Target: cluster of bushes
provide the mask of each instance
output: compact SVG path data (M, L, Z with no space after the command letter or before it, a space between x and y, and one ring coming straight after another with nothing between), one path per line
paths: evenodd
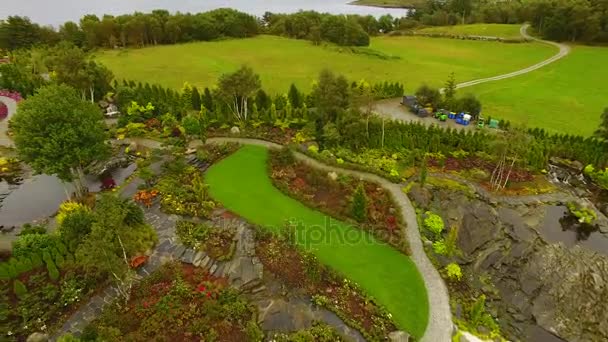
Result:
M65 245L58 236L34 233L32 234L21 235L19 239L15 241L13 248L13 256L8 261L0 263L0 280L14 280L14 284L15 294L21 297L27 292L25 287L18 277L33 270L44 267L46 270L50 279L54 281L58 281L60 274L59 269L69 264L73 264L74 260L73 254L69 252Z
M343 46L365 46L369 45L369 36L354 16L348 17L340 15L323 14L312 11L302 11L294 14L276 14L268 13L264 18L268 27L268 32L272 34L286 36L291 38L311 40L313 43L318 44L322 41L328 41Z
M71 202L62 205L57 218L57 232L47 234L45 228L40 226L26 227L13 243L12 257L7 261L0 264L0 283L3 289L11 289L14 295L11 300L0 306L0 315L7 323L8 330L19 339L25 339L30 333L47 329L61 318L61 311L108 282L108 274L113 274L112 279L121 278L128 272L129 266L124 257L131 258L151 248L157 241L155 231L144 223L143 213L140 208L129 201L122 200L110 194L105 194L98 200L93 211L84 205Z

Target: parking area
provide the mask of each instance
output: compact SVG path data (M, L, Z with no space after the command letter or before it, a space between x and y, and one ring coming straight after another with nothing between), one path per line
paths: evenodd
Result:
M449 119L445 122L440 121L431 116L423 118L420 117L411 112L407 107L401 104L401 98L396 98L394 99L389 99L377 101L374 105L373 111L379 115L390 119L411 122L420 122L429 125L434 125L447 128L470 130L476 129L476 125L472 124L466 126L458 124L453 120Z

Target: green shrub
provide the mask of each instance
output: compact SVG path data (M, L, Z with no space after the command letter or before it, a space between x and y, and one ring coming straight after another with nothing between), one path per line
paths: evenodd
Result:
M26 286L19 280L15 280L13 284L13 290L16 296L22 299L26 296L28 291L27 290Z
M61 204L57 215L56 216L56 221L58 225L61 225L66 217L71 213L78 211L90 211L90 208L82 204L76 202L70 201L66 201Z
M442 219L440 216L429 211L425 212L426 217L424 220L424 224L425 228L432 232L436 237L440 236L444 229L444 224Z
M57 235L51 234L27 234L29 235L19 236L12 244L13 247L12 254L16 258L24 256L29 256L33 253L45 249L53 247L54 248L59 240Z
M597 219L597 215L595 211L589 208L579 206L575 203L571 202L566 204L572 215L573 215L578 219L579 223L591 224Z
M358 186L353 195L351 205L351 212L354 219L359 222L365 222L367 219L367 198L363 184L361 182Z
M47 262L47 271L49 275L49 276L53 281L57 281L59 279L60 275L59 271L56 266L54 262L51 259L50 262Z
M82 210L77 210L66 215L61 224L58 228L61 238L67 245L70 251L74 252L80 244L88 235L91 231L91 229L94 219L93 212Z
M252 320L247 323L246 329L246 333L249 341L254 342L260 342L264 340L264 333L255 320Z
M42 253L42 258L44 262L44 263L48 264L49 262L53 262L53 260L49 251L50 250L45 249Z
M61 253L59 253L55 255L55 261L56 265L60 268L62 268L64 267L66 263L65 259Z
M44 264L40 253L36 252L31 254L32 267L35 269L36 268L42 267Z
M28 223L23 225L22 229L17 236L21 236L33 234L46 234L46 227L43 225L33 225Z
M276 159L277 163L281 166L286 166L291 165L295 163L295 158L293 152L287 147L283 147L285 148L282 148L276 152Z
M449 263L445 268L446 274L448 279L454 281L459 281L461 280L463 275L462 272L461 268L458 264L454 263Z
M188 247L197 247L202 241L206 240L209 235L210 231L210 227L204 224L191 222L192 221L178 221L176 224L176 234L181 242L183 244Z
M443 239L442 239L433 243L433 249L436 254L441 255L447 255L447 250L445 242Z
M125 216L124 220L125 224L130 226L141 225L145 223L145 219L143 211L136 203L130 200L124 200L122 203L123 208L125 211Z
M9 267L8 263L1 263L0 266L0 280L9 280L12 278L9 271Z
M14 262L10 262L13 260L11 259L12 260L7 263L6 262L7 271L10 279L13 279L17 277L18 275L17 270L15 266Z

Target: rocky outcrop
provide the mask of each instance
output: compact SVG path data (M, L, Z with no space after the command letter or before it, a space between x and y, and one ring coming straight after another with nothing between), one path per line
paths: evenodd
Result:
M550 331L556 332L561 336L570 341L604 341L608 340L608 282L608 258L588 251L578 246L568 250L558 245L545 245L534 252L522 269L521 278L532 279L529 290L536 291L539 295L532 301L532 313L537 323Z
M569 247L560 243L551 243L544 238L547 223L560 225L560 221L555 210L548 210L556 207L533 201L522 204L517 201L496 203L483 196L473 197L453 190L432 188L428 190L416 189L411 192L412 198L423 210L431 210L440 214L448 226L459 226L458 246L462 251L460 262L465 274L471 275L467 279L468 286L487 295L490 311L497 318L508 338L515 340L531 340L530 329L547 331L546 336L552 336L546 341L560 341L554 334L568 341L608 341L608 294L608 257L577 245ZM603 239L604 235L598 232L590 238ZM606 224L600 219L601 226ZM442 264L443 258L437 258Z
M236 236L237 244L234 257L226 266L225 273L229 280L231 285L242 290L250 290L261 284L263 276L263 266L260 261L255 255L255 243L254 232L248 227L242 224L237 229Z

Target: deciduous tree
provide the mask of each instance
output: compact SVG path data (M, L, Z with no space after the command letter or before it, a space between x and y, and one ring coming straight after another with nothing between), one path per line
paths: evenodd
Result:
M246 121L248 117L248 99L257 91L261 88L261 82L258 74L256 74L249 66L242 66L240 69L233 73L220 76L218 90L220 95L232 112L235 117L239 121Z
M12 120L15 146L21 159L33 168L36 172L48 174L55 174L63 181L74 181L77 196L83 196L86 192L83 169L92 162L107 156L108 148L105 142L105 134L102 114L97 106L81 99L73 89L65 85L51 85L39 89L36 94L22 102Z

